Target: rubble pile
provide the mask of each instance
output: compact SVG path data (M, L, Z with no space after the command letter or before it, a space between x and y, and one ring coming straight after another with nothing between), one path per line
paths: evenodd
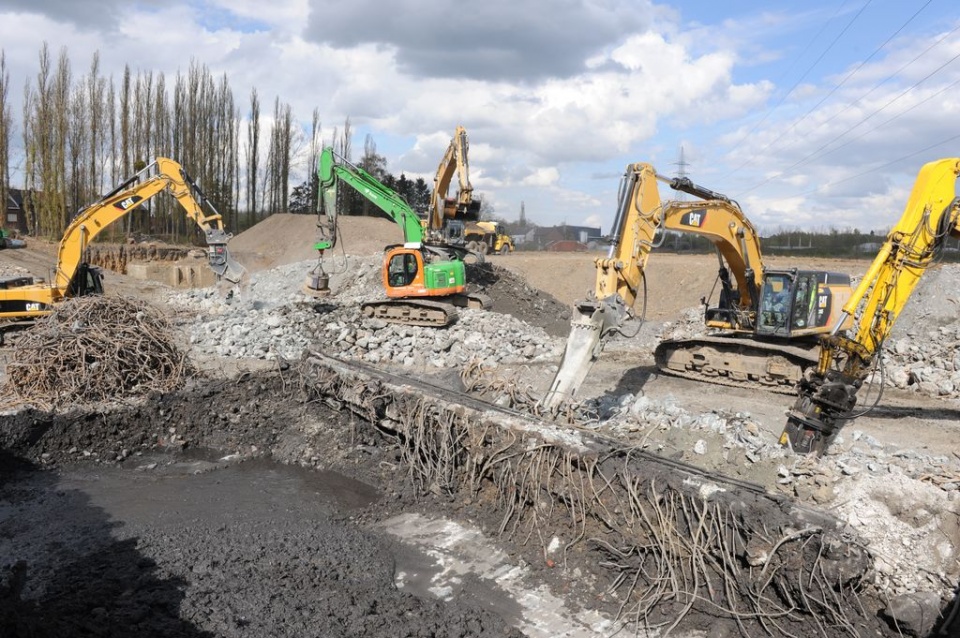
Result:
M749 412L688 412L675 397L657 398L627 394L603 396L582 405L580 427L617 438L639 449L682 460L753 483L815 507L828 508L848 521L876 559L871 577L879 589L894 597L932 593L947 599L960 576L955 554L960 542L960 467L957 458L891 448L851 427L841 433L825 459L795 457L782 450L769 435L771 424L761 424ZM557 362L565 342L511 315L460 309L460 321L445 329L402 327L360 316L360 302L384 297L380 277L380 256L349 257L330 279L335 295L318 301L305 296L299 287L311 263L299 262L254 274L249 289L229 300L208 289L174 294L170 302L189 313L201 309L199 318L184 322L193 349L218 356L297 359L310 347L346 359L424 369L458 369L479 358L486 368L529 362ZM884 352L885 378L890 384L941 397L960 396L960 325L951 314L956 304L948 281L960 278L960 266L943 266L928 273L921 281ZM618 350L642 350L649 353L657 339L690 337L703 332L701 308L691 308L673 323L647 325L632 339L617 337L608 344Z
M458 368L469 361L479 359L487 366L553 360L562 354L563 341L510 315L484 311L458 308L459 320L445 329L398 325L363 316L360 310L361 302L386 298L380 279L380 255L365 257L349 257L345 266L331 277L332 297L319 299L308 297L301 289L305 273L313 266L310 262L297 262L252 275L249 287L238 295L226 299L215 289L198 289L172 295L169 302L184 312L200 312L186 323L190 345L196 352L226 357L299 359L308 348L316 348L339 357L373 363L432 369Z

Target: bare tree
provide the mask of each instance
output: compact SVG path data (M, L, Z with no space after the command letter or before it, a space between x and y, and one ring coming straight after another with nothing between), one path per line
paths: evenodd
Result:
M29 231L33 234L39 234L40 224L35 199L32 194L36 185L37 145L33 143L32 134L32 124L34 104L36 103L36 95L28 80L24 85L22 116L23 145L25 150L24 167L24 186L23 213L27 217Z
M60 55L56 70L52 73L49 46L44 41L39 56L39 71L37 76L35 94L28 84L25 90L25 122L24 141L28 156L25 178L28 190L34 191L32 198L38 234L49 237L58 237L66 226L66 194L65 173L69 104L70 72L65 50Z
M130 67L125 65L120 92L120 148L119 177L125 177L131 174L133 165L133 132L131 111L132 107L132 79ZM124 220L125 229L128 234L132 226L132 221L128 215Z
M3 212L0 218L0 228L6 227L6 211L10 185L9 153L12 124L12 118L9 102L9 87L10 79L6 67L5 52L0 49L0 208Z
M100 61L99 52L95 52L91 64L86 86L86 99L88 104L89 148L87 174L88 196L101 193L104 189L104 175L106 164L107 139L106 130L109 125L107 121L106 95L106 80L100 76Z
M259 163L260 109L260 104L256 88L251 90L250 103L250 118L247 131L247 209L253 223L257 220L258 203L257 198L257 186Z
M268 154L267 169L269 177L267 190L268 194L270 213L286 211L289 199L289 180L292 146L292 129L293 125L291 107L287 104L282 104L278 96L275 100L274 117L274 124L271 134Z
M319 108L315 107L312 116L312 123L310 143L310 153L307 177L307 182L310 186L309 191L309 205L311 211L317 211L319 204L318 199L319 195L318 190L317 165L322 145L321 124L320 119Z
M66 209L74 214L88 201L87 196L89 190L86 185L86 179L88 175L84 162L87 158L88 146L88 105L86 100L87 94L82 90L75 90L69 105L69 127L68 164Z

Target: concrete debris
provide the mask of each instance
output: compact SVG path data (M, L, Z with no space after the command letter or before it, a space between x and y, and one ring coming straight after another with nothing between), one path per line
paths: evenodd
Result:
M892 627L907 636L926 636L930 634L939 618L940 614L941 602L938 596L926 592L926 594L910 594L898 595L891 598L888 605L883 611L883 616L888 620Z
M557 359L562 351L564 342L509 315L458 308L459 321L444 329L402 326L362 316L360 303L386 297L380 282L379 256L349 258L349 277L342 273L331 278L336 294L327 301L316 301L299 292L303 275L312 264L301 262L254 274L249 289L237 298L225 299L211 289L193 290L171 296L171 302L185 311L200 307L201 319L187 324L191 346L200 353L227 357L271 359L299 359L307 347L320 347L325 352L347 359L376 364L392 364L418 369L438 370L458 367L478 357L487 366Z
M873 437L852 429L841 432L826 459L796 458L780 448L754 416L746 412L711 411L698 414L685 410L673 396L655 398L624 393L583 401L583 413L591 416L580 426L651 452L751 481L811 505L833 508L862 537L877 560L874 578L878 587L892 595L928 592L946 598L960 577L957 549L960 545L960 497L960 457L939 456L911 450L889 449ZM384 297L380 277L380 254L363 257L350 256L330 279L334 294L329 300L313 300L299 292L303 275L313 263L300 262L253 274L248 290L227 300L209 289L172 293L169 302L179 309L194 353L271 360L300 358L310 347L344 359L426 373L459 372L467 363L479 360L485 368L559 360L565 341L508 314L459 309L460 321L445 329L402 327L360 316L360 302ZM945 266L922 279L916 296L935 311L908 317L906 311L882 359L885 382L935 396L960 397L960 322L954 318L955 303L946 295L950 280L960 279L960 266ZM664 325L660 336L666 338L691 336L702 330L701 309L691 309L678 321ZM199 318L186 317L199 309Z

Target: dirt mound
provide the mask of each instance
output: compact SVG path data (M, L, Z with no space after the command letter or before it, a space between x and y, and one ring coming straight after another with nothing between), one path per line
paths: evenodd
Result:
M482 264L467 264L467 280L478 287L493 300L492 310L498 313L511 315L530 325L539 327L552 336L565 338L569 330L569 324L571 309L569 305L560 301L551 295L528 284L523 277L514 272L496 264L486 263Z
M315 215L275 214L233 238L229 243L230 253L251 272L264 270L287 264L317 258L317 252L313 247L316 235L316 219ZM393 221L380 217L369 217L341 216L338 220L339 238L333 254L367 255L381 252L385 246L402 242L403 238L401 231Z

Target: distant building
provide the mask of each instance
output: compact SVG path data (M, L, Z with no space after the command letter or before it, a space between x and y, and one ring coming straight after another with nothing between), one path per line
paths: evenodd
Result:
M592 227L568 225L562 225L551 227L539 227L526 234L524 244L530 246L534 246L542 250L587 250L602 237L600 227Z
M15 230L22 234L28 234L29 228L25 204L25 198L29 198L29 193L24 190L9 188L4 217L4 227L9 230Z

